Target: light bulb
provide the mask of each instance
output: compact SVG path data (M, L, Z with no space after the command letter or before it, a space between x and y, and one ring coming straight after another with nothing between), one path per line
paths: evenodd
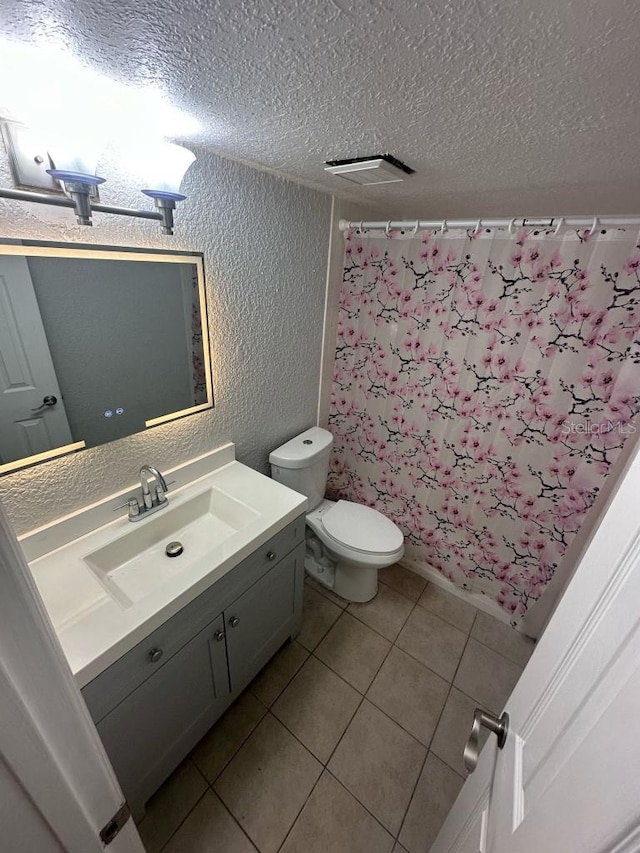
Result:
M144 187L141 192L150 197L172 199L176 201L186 199L185 195L180 192L180 186L186 172L196 158L192 151L178 145L164 142L160 142L149 146L144 152L145 159L143 168L144 180Z
M50 133L47 138L47 149L54 168L47 170L52 176L60 180L72 180L92 184L104 183L104 179L96 175L97 165L102 148L101 142L95 139L71 132L72 133Z

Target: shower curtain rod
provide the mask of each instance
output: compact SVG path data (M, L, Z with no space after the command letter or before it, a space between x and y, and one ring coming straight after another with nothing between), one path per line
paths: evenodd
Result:
M473 228L478 231L481 227L487 228L542 227L556 227L557 231L563 226L574 228L590 227L591 233L598 227L613 227L640 226L640 216L555 216L551 217L517 217L509 219L502 218L458 219L421 220L357 221L339 220L339 231L345 231L351 228L362 229L381 229L387 231L394 229L414 230L439 228L443 232L450 228Z

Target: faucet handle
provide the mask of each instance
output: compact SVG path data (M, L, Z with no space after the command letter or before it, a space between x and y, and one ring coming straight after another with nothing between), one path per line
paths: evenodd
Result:
M156 500L158 504L163 504L168 500L166 496L166 492L168 491L168 486L169 486L175 483L175 480L166 482L166 490L159 482L155 488L155 492Z
M135 497L130 497L126 502L119 505L113 508L113 512L121 508L127 507L129 511L129 516L130 518L138 516L140 512L140 507L138 501Z

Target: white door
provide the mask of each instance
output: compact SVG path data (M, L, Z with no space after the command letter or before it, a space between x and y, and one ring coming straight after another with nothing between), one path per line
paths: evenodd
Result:
M640 454L636 456L577 571L506 706L510 721L505 748L498 750L496 737L491 734L474 773L468 778L430 853L624 853L640 850Z
M0 463L5 463L71 444L73 441L28 266L25 257L0 255ZM46 397L50 405L42 405Z
M124 798L96 730L53 629L15 537L0 503L0 850L11 853L145 853L132 818L122 820L122 827L106 847L100 833L123 806Z

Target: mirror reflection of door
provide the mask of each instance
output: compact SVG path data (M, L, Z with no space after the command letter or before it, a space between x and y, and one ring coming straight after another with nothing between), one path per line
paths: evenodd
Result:
M5 463L71 444L73 440L26 259L22 257L0 256L0 463ZM47 397L49 405L42 404Z

